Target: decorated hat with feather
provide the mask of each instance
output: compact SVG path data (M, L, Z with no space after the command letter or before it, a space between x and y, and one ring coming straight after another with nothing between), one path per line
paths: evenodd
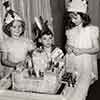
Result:
M78 12L87 13L88 1L86 0L68 0L70 1L66 0L65 3L66 5L65 6L69 12Z
M45 32L49 33L49 32L53 34L53 30L52 30L51 26L48 25L48 21L46 20L45 22L41 16L39 17L34 17L34 20L35 22L32 27L32 32L33 32L35 36L34 36L36 40L39 36L40 36Z
M16 12L11 9L9 0L5 0L3 3L3 5L5 8L6 12L4 20L4 23L8 24L12 22L14 20L22 20L22 19Z

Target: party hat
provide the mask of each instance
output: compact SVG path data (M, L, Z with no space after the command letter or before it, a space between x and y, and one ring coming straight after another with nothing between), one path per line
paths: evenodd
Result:
M6 10L5 19L4 17L4 22L7 24L11 23L13 20L22 20L22 19L16 12L11 9L9 0L5 0L7 1L3 2L3 6L4 6Z
M79 12L86 13L87 11L88 1L86 0L70 0L68 3L66 0L66 5L67 3L66 7L69 12Z

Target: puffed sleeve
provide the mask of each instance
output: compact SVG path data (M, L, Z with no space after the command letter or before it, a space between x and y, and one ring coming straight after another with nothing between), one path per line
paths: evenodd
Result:
M90 29L91 32L90 33L92 40L98 39L99 37L99 28L96 26L91 26Z
M1 42L0 43L0 51L3 52L7 52L8 50L8 46L6 42L7 41L3 41Z

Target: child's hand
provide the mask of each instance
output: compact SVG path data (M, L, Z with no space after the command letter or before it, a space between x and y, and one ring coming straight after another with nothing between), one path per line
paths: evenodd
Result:
M66 50L68 54L71 54L73 51L73 47L69 45L66 45Z
M25 62L23 61L21 62L19 62L16 66L16 70L21 71L23 70L25 66Z
M67 49L67 53L70 54L71 54L73 50L69 47Z
M78 48L73 48L73 53L77 56L83 54L82 50Z

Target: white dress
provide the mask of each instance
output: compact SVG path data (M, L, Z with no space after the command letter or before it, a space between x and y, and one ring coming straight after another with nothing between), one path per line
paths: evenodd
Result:
M2 51L9 54L9 60L13 62L13 63L17 63L21 61L25 60L25 59L27 52L32 50L33 48L34 50L34 46L35 47L33 42L32 41L32 40L27 39L23 37L21 37L18 39L8 38L3 41L2 41L1 45L3 45L1 47Z
M76 73L77 73L77 80L76 84L74 88L72 87L67 87L67 85L64 91L65 96L66 100L85 100L85 99L87 95L89 86L93 83L93 79L97 80L98 79L97 66L97 55L82 54L82 55L77 56L72 53L70 55L66 54L66 70L70 68L70 69ZM88 26L84 28L81 27L78 29L73 28L73 29L66 32L67 40L68 38L67 44L70 45L74 46L76 48L86 48L84 49L92 48L92 40L97 39L99 34L99 32L98 27L94 26Z
M16 63L24 61L26 58L27 52L32 50L32 48L33 50L35 46L34 45L32 41L32 40L27 39L23 37L21 37L18 39L8 38L2 41L1 46L2 53L3 52L10 55L7 57L10 59L8 60L14 63ZM5 76L9 75L10 77L10 75L13 70L13 68L12 68L5 66L7 67L4 66L6 70L5 71ZM19 74L20 78L18 77L17 76L18 79L14 79L17 80L21 81L23 77L20 76L20 74ZM11 75L15 78L16 76L16 74L13 75L15 76ZM14 80L13 81L14 85L16 84Z

